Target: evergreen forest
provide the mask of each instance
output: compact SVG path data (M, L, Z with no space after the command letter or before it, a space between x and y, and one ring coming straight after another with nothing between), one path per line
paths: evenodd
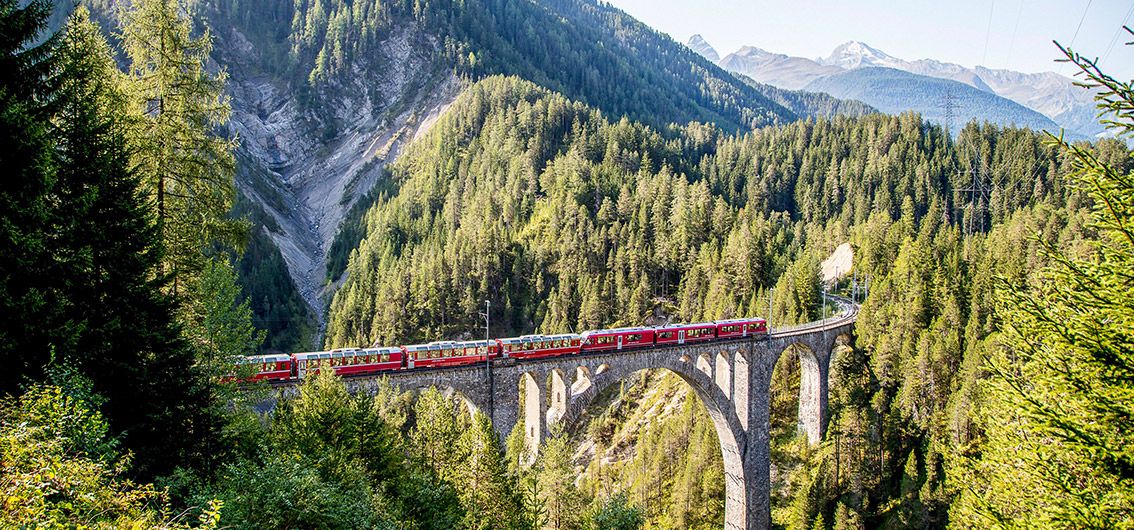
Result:
M868 285L852 343L839 346L831 363L830 419L822 441L810 444L797 428L801 353L789 349L774 368L771 407L772 527L799 530L889 528L1134 528L1134 162L1126 140L1134 131L1134 90L1071 49L1061 49L1098 96L1100 118L1117 137L1074 143L1025 129L970 123L953 134L913 114L883 115L854 102L760 88L688 58L620 10L583 0L412 2L218 0L196 12L180 0L147 0L55 11L50 0L0 0L0 168L0 256L0 497L0 528L307 528L583 530L716 529L724 521L724 460L711 419L688 385L666 371L644 371L607 389L578 424L557 427L532 460L521 429L501 441L487 415L439 389L401 389L379 380L371 394L352 394L343 380L324 370L282 397L266 384L250 384L245 356L319 340L326 349L480 337L482 302L492 300L493 336L765 315L776 327L817 320L826 314L825 292L849 292L849 280L823 285L820 263L841 243L854 249L852 277ZM268 178L241 160L240 139L225 132L233 111L208 24L236 20L263 52L258 68L288 76L315 110L354 64L371 59L389 31L408 21L428 28L463 85L439 121L388 167L336 240L328 280L337 286L320 331L287 278L280 253L259 229L275 222L236 185ZM622 46L644 50L631 57L597 45L613 27Z

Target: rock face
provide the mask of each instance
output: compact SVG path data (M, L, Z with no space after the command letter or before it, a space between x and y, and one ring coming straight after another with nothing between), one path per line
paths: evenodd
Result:
M375 185L385 165L395 160L404 146L432 123L457 95L461 84L448 69L435 67L434 60L437 43L411 26L393 33L382 44L384 70L370 72L356 66L349 79L334 80L332 88L339 96L332 103L333 112L320 114L304 109L294 88L279 85L279 81L255 72L256 49L237 31L231 30L219 40L218 60L228 68L232 110L230 127L240 140L237 184L241 191L275 220L274 226L264 228L281 251L292 279L306 301L322 319L327 252L348 210Z
M846 275L851 271L853 264L853 250L849 242L839 245L821 264L821 276L822 282L826 285L831 285Z

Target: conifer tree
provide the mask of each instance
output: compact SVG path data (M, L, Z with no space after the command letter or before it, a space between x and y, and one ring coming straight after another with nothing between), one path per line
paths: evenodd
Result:
M1134 232L1134 171L1104 162L1085 146L1062 143L1074 163L1071 184L1089 195L1093 202L1091 226L1095 231L1086 253L1073 253L1041 238L1045 252L1052 264L1026 285L1005 282L999 296L1006 302L1001 311L1005 329L1003 348L993 351L989 364L992 374L983 421L987 438L978 455L969 462L961 497L953 507L955 528L1134 528L1134 379ZM1099 91L1098 101L1105 123L1115 133L1126 136L1134 133L1134 89L1102 72L1093 61L1065 49L1067 56L1085 76L1084 84Z
M67 309L78 330L73 345L59 356L79 367L94 382L94 390L108 399L104 410L113 430L124 433L125 446L135 452L137 471L148 477L171 471L176 465L207 469L218 450L215 446L219 419L213 408L214 396L196 368L192 354L174 321L172 300L161 291L167 278L158 273L162 246L138 177L130 170L126 138L127 124L122 118L125 100L108 44L81 6L68 21L58 52L59 77L57 107L53 120L57 162L54 214L51 233Z
M539 494L545 516L544 528L551 530L572 530L580 528L583 522L583 510L585 503L582 494L575 484L575 471L572 459L572 449L567 437L561 434L551 437L540 449L540 454L536 463L539 485Z
M212 47L211 34L207 29L200 36L193 36L190 5L182 0L139 0L124 4L120 14L122 43L130 64L128 72L132 113L139 122L131 139L135 167L152 196L164 247L163 272L170 275L172 292L181 297L199 276L207 259L205 253L216 242L238 247L247 235L245 223L226 217L235 199L233 141L217 135L230 114L229 100L223 93L226 73L212 74L206 69Z
M468 455L468 459L461 471L461 483L458 489L466 513L461 527L470 530L520 530L531 526L527 523L517 485L509 475L502 446L486 414L478 411L474 417L471 427L462 433L459 442L461 453Z
M197 363L209 379L215 382L234 371L234 362L243 356L253 354L263 340L264 332L256 330L252 323L252 311L247 300L238 303L241 295L235 271L224 255L207 261L200 279L196 282L182 313L189 322L186 334L198 353Z
M0 254L0 355L9 365L0 372L0 392L11 392L28 379L39 380L54 349L65 346L66 340L51 329L59 324L61 310L57 293L53 292L45 273L51 269L50 251L48 247L49 205L47 199L54 181L48 123L49 104L54 97L53 83L49 77L53 65L51 55L56 42L53 38L36 45L45 28L52 3L47 0L0 0L0 146L0 165L6 174L0 183Z

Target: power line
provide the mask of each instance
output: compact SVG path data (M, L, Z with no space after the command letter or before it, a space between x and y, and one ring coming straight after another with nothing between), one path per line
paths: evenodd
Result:
M1014 45L1018 34L1018 30L1022 14L1024 4L1024 0L1020 0L1017 16L1008 52L1008 64L1011 64L1012 57L1014 50Z
M1127 12L1119 26L1116 30L1111 40L1108 45L1100 63L1105 61L1108 56L1117 42L1123 31L1126 23L1134 12L1134 3L1132 3L1130 8Z
M984 64L986 63L987 55L988 48L995 5L995 0L990 3L990 10L988 22L986 30L986 37L984 47L984 51L981 63Z
M1083 23L1093 0L1088 0L1088 1L1075 32L1068 48L1072 48Z

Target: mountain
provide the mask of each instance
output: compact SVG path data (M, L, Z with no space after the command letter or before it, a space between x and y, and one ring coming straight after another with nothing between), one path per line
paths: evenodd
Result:
M957 132L962 125L972 120L1058 132L1059 126L1043 115L1022 105L957 81L918 75L892 68L860 67L837 74L817 78L804 88L809 91L825 92L837 98L856 99L866 102L883 112L893 114L914 110L930 121L944 123L946 119L946 112L941 103L951 96L955 104L953 127Z
M878 112L875 108L858 100L836 98L827 93L801 90L788 90L771 85L757 82L741 74L733 74L743 81L756 88L770 99L790 110L802 118L831 118L837 116L860 116Z
M720 66L738 75L741 80L756 88L763 94L801 117L831 117L837 115L860 116L877 110L860 101L836 99L827 94L798 90L819 75L840 72L841 68L820 66L812 62L822 73L814 75L799 75L801 68L794 64L778 70L784 73L784 77L768 76L764 65L773 65L780 57L795 63L796 58L777 56L756 48L746 47L720 61L715 49L699 35L693 35L686 45L708 60L718 62ZM746 74L758 72L762 74L758 79ZM798 59L801 63L807 59Z
M850 41L835 48L830 56L819 62L825 65L834 66L844 69L851 69L869 66L875 66L895 68L900 68L904 62L861 42Z
M696 34L691 37L687 43L687 46L713 63L719 62L720 58L716 50L703 39L701 35Z
M214 33L213 64L228 71L232 111L229 132L239 138L237 183L249 215L257 221L253 236L262 239L261 251L276 246L296 291L319 321L357 234L358 216L380 191L387 164L394 162L408 143L423 134L470 83L495 74L514 75L589 105L614 119L624 116L660 129L697 120L733 133L826 113L839 106L832 98L804 97L748 83L608 4L589 0L444 0L426 3L403 1L375 4L336 0L302 0L266 3L253 0L219 0L197 4L198 16ZM100 20L113 20L112 2L91 2ZM249 287L252 300L279 287ZM63 14L73 2L57 0ZM272 276L261 268L254 277ZM340 263L328 273L328 262Z
M989 69L979 66L974 69L976 74L993 92L1041 112L1066 128L1088 137L1098 137L1104 133L1105 128L1096 117L1097 109L1093 93L1075 84L1073 80L1061 75L1051 72L1029 74L999 69Z
M862 42L850 41L835 48L828 57L816 60L779 54L747 46L725 56L718 63L726 69L747 76L758 82L794 90L803 89L817 79L853 69L874 67L891 68L931 78L952 80L982 91L1002 97L1041 113L1074 136L1095 137L1104 131L1095 117L1096 109L1092 93L1075 85L1072 79L1052 72L1026 73L977 66L973 68L929 59L910 61L897 58ZM880 108L890 103L874 102L871 95L863 95L865 102ZM983 107L962 111L968 115L983 115ZM916 110L928 116L934 112L929 109L909 107L903 110ZM906 79L903 86L919 89L914 79ZM855 93L851 87L836 89L836 93ZM933 90L935 85L926 79L926 90ZM879 95L893 103L894 95ZM994 110L994 114L1003 115L1005 110ZM911 100L918 99L916 95L911 95ZM827 81L828 87L836 81Z
M761 83L765 83L789 90L799 90L818 77L842 72L843 68L831 65L826 65L807 59L768 52L754 47L746 46L720 60L720 65L727 70L743 74Z

